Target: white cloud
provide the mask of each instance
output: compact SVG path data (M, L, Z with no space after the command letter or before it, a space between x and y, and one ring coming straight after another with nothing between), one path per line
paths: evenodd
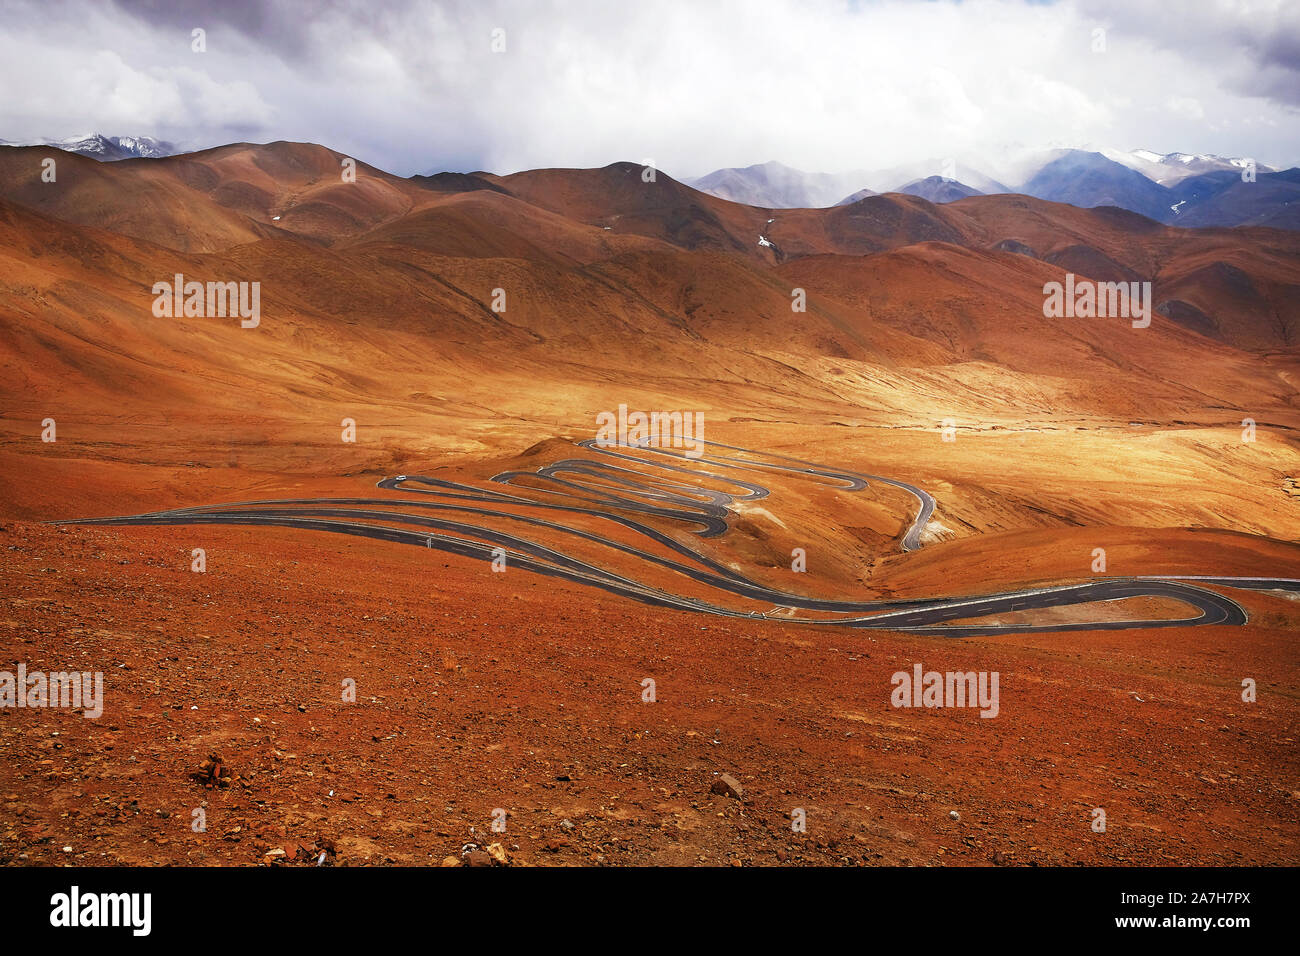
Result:
M1195 120L1200 120L1204 118L1205 114L1200 102L1196 99L1191 97L1172 96L1166 102L1168 109L1175 114Z
M0 32L0 60L6 63L6 87L0 112L2 127L19 135L0 137L14 140L95 131L111 134L151 135L154 130L221 130L231 128L268 128L275 118L274 109L262 99L253 83L245 80L216 80L200 65L156 65L141 56L130 62L120 53L95 41L82 44L48 42L46 38L6 29Z
M96 128L110 134L144 134L205 146L241 138L317 140L402 174L440 168L514 169L550 165L593 165L653 155L664 170L680 176L771 159L814 170L878 168L931 156L997 155L1010 146L1068 144L1251 155L1271 164L1300 160L1295 121L1300 5L1264 0L1193 4L1147 0L1069 0L1047 5L1014 0L847 3L813 0L611 3L595 0L327 3L307 18L290 2L147 5L148 15L133 16L134 0L111 7L75 0L19 0L0 11L0 56L6 63L0 107L0 139L65 134ZM198 24L208 30L208 53L192 54L188 30ZM491 30L505 28L507 52L491 52ZM1106 52L1092 52L1093 28L1107 29Z

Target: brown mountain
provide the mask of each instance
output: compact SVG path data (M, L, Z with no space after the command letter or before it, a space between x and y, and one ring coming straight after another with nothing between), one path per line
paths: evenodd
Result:
M152 446L163 427L179 458L227 462L231 456L306 464L305 435L325 441L318 469L340 459L328 437L348 409L433 447L466 451L586 427L596 413L625 401L651 408L702 408L716 419L836 422L927 428L946 418L992 425L1033 419L1293 422L1296 410L1300 235L1265 229L1173 229L1117 209L1082 209L1015 195L977 196L942 205L895 193L827 209L767 211L727 202L636 166L400 179L359 163L356 183L342 181L340 153L308 144L232 145L188 156L107 164L61 155L57 183L40 182L41 149L0 149L0 308L11 432L47 417L120 421L124 447ZM1043 316L1044 287L1070 271L1082 278L1151 281L1159 313L1145 330L1122 318L1058 319ZM178 273L195 280L260 282L262 321L255 330L221 318L154 318L151 286ZM5 480L39 496L39 473L15 469ZM444 422L430 435L427 416Z

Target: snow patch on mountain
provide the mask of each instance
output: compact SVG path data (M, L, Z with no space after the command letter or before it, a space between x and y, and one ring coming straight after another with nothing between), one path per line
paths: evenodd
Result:
M150 137L138 136L109 137L99 133L88 133L59 139L40 139L17 142L0 140L0 145L29 147L34 146L46 146L104 161L114 161L133 158L159 158L174 155L179 151L174 144Z

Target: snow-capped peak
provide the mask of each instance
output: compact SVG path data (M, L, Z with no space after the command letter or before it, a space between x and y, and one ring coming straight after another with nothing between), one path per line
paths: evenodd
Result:
M150 137L138 136L110 137L93 132L82 135L76 135L60 139L38 139L8 144L22 146L48 146L103 161L113 161L132 158L156 158L174 155L178 150L173 144Z
M1172 186L1189 177L1215 171L1239 169L1249 165L1250 160L1246 158L1224 157L1212 154L1192 154L1181 152L1159 153L1146 149L1137 149L1126 151L1106 149L1101 151L1107 158L1133 169L1161 185ZM1273 172L1270 167L1257 166L1260 172Z

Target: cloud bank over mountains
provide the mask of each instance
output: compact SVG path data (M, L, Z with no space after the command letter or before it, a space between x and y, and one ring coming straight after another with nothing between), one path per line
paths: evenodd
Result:
M9 140L61 139L94 130L128 131L196 148L234 141L285 139L325 143L402 175L441 169L509 171L548 166L599 166L617 159L652 163L682 178L773 159L798 168L840 171L909 163L928 156L1001 156L1036 147L1133 148L1244 156L1281 169L1300 162L1295 116L1300 105L1300 5L1268 0L1196 4L1135 0L832 3L809 0L762 0L614 5L597 2L323 2L309 14L289 1L209 3L145 0L13 0L0 11L0 55L7 64L0 106L0 137ZM203 30L204 52L194 50L195 29Z

